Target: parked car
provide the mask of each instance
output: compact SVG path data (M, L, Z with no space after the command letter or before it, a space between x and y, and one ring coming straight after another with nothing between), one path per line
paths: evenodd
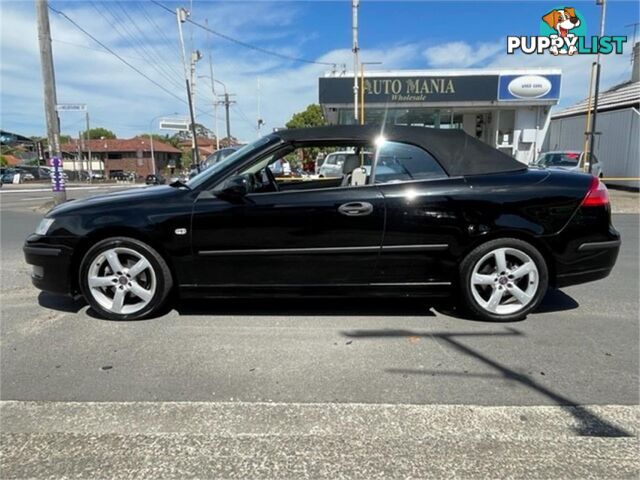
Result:
M612 225L607 188L597 178L586 174L548 169L532 169L461 131L392 126L386 128L382 139L376 126L331 126L294 130L280 130L246 146L185 183L177 182L152 189L136 189L62 203L51 210L24 244L25 261L34 266L32 277L35 287L52 292L83 296L95 311L106 318L124 320L152 316L161 309L174 289L182 298L195 297L388 296L415 297L448 296L478 319L501 321L520 320L539 305L549 286L560 287L606 278L614 266L620 246L620 236ZM268 166L301 148L349 147L356 154L372 151L373 163L363 184L351 182L348 168L339 179L276 179Z
M158 174L151 174L146 177L145 181L146 185L158 185L165 184L166 180L162 175Z
M207 157L203 163L203 168L207 168L219 162L239 149L241 147L234 146L230 147L226 147L216 151Z
M16 175L19 175L19 183L27 181L33 181L35 178L33 174L28 171L23 169L19 167L5 169L2 175L2 183L13 183L16 177Z
M49 179L49 169L46 167L31 165L19 165L15 167L16 171L20 172L23 176L23 180L34 180Z
M133 172L127 172L116 170L117 171L113 171L109 172L109 178L113 180L120 181L135 181L136 177L135 173Z
M318 170L318 175L323 178L341 178L343 175L343 165L348 157L354 157L356 153L349 151L339 151L327 154Z
M6 169L2 175L1 180L3 184L8 183L13 183L14 175L17 171L13 169Z
M546 168L580 172L581 171L588 171L589 164L586 160L585 152L579 151L550 151L541 153L535 165ZM594 153L593 158L592 175L602 179L603 175L602 166Z

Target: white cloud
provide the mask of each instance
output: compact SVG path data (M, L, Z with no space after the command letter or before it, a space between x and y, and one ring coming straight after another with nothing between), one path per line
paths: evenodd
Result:
M562 82L560 107L573 104L587 97L588 93L591 71L591 66L595 59L594 55L581 54L572 56L562 55L554 56L550 54L540 55L526 55L522 54L510 55L505 53L491 60L486 66L492 68L509 67L507 68L522 67L533 68L537 67L552 68L559 68L562 72ZM618 55L614 54L601 56L601 91L614 85L629 80L631 72L629 54L631 45L626 45L624 54Z
M149 122L155 116L177 112L186 116L186 105L164 92L97 45L65 20L52 13L51 18L58 102L88 103L93 124L106 127L125 137L149 130ZM225 82L238 104L231 109L232 134L244 140L254 139L258 113L257 78L261 78L261 116L266 122L264 132L284 125L293 113L318 100L318 80L330 67L324 65L296 63L237 46L217 37L212 37L215 77ZM12 8L5 2L0 2L2 13L1 25L2 63L0 67L1 89L1 119L3 128L25 134L42 134L44 130L43 99L34 8ZM185 97L175 21L170 15L148 9L162 33L140 19L139 25L153 42L154 48L147 44L144 49L119 33L92 7L84 3L59 7L84 28L150 77L163 85L181 99ZM313 38L316 32L305 32L301 37L296 30L297 6L287 3L267 6L251 3L251 15L246 15L246 4L196 4L202 18L206 7L212 28L247 40L251 38L260 39L260 45L287 55L298 56L304 38ZM384 62L384 68L405 68L420 55L418 45L397 45L386 49L367 50L364 58ZM196 100L199 111L198 121L213 128L211 87L208 78L197 79ZM198 65L198 75L209 75L206 33L195 29L193 42L206 56ZM61 116L62 132L75 135L83 127L81 114L68 113ZM347 49L325 52L317 61L351 64L351 52ZM160 56L168 61L170 67L159 61L155 69L150 59ZM118 9L112 6L102 12L107 17ZM281 34L289 35L286 42L274 41ZM219 119L223 117L223 109L219 109ZM221 120L220 129L222 135L224 124Z
M88 103L94 125L106 127L125 137L149 130L149 122L153 117L174 112L186 116L186 105L157 87L101 48L61 17L51 14L51 21L59 102ZM254 126L258 116L257 78L261 78L262 118L267 122L264 131L283 126L293 113L318 100L318 80L330 67L324 65L297 63L244 48L217 37L211 37L215 77L225 82L239 104L231 109L232 133L243 140L250 140L256 136ZM1 47L0 78L0 120L2 128L27 135L44 133L43 99L34 9L32 2L27 5L0 0L0 37ZM401 43L378 49L367 49L362 52L363 61L382 61L381 69L444 67L518 67L541 66L562 68L564 77L562 95L564 105L586 97L592 57L583 55L568 57L506 55L502 40L483 43L448 42L429 46ZM56 6L142 71L181 99L185 97L175 21L173 16L145 5L153 23L138 15L138 25L150 41L143 48L118 32L88 3L74 2ZM195 2L197 18L209 17L212 28L286 55L304 56L304 41L319 41L331 32L305 31L298 21L299 5L288 2L262 4L214 3ZM626 78L629 73L628 55L603 55L603 88ZM212 128L212 97L208 78L197 81L196 96L200 122ZM349 47L327 51L314 60L347 65L349 70L352 60ZM198 75L209 75L207 34L195 28L194 43L206 56L198 65ZM70 113L61 117L63 133L76 134L83 126L83 117ZM111 5L102 12L107 17L118 9Z
M450 68L461 68L479 65L486 61L503 50L503 42L480 43L472 45L466 42L460 41L454 41L428 47L423 53L430 66L439 68L443 67Z
M585 98L588 94L591 66L595 59L594 55L554 56L550 54L538 55L525 55L520 53L512 55L506 54L506 40L502 39L491 42L472 44L460 41L437 44L429 47L423 53L431 67L446 68L463 68L467 67L490 68L534 68L538 67L547 68L558 68L562 70L562 89L560 106L566 106ZM602 90L628 79L631 70L629 58L630 44L626 44L624 55L602 55L602 64L601 88Z

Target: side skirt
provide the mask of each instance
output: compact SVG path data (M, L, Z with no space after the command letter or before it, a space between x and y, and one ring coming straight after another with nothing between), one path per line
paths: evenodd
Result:
M445 297L450 295L452 291L451 282L422 282L420 283L383 283L361 284L315 285L210 285L203 286L193 285L180 285L179 289L181 298L262 298L266 297L287 298L315 297Z

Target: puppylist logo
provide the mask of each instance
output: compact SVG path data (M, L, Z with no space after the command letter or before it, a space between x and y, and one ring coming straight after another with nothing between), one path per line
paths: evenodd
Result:
M595 36L587 37L586 30L586 24L582 15L574 7L554 7L542 16L540 22L540 36L507 36L507 54L513 54L519 50L528 55L533 54L543 54L548 51L554 55L595 54L599 53L604 54L623 54L623 45L627 40L627 36Z

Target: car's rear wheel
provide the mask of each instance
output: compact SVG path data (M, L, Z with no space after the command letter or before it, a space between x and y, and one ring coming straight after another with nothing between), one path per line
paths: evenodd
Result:
M493 321L510 321L522 319L539 305L546 292L548 284L548 270L544 259L537 249L530 244L521 240L508 238L493 240L481 245L468 254L461 264L461 288L466 305L473 314L481 319Z
M80 284L82 293L92 308L100 315L113 320L133 320L149 316L158 311L166 301L172 286L171 272L166 262L158 252L147 244L132 238L122 237L115 237L100 241L89 250L84 257L80 269Z

